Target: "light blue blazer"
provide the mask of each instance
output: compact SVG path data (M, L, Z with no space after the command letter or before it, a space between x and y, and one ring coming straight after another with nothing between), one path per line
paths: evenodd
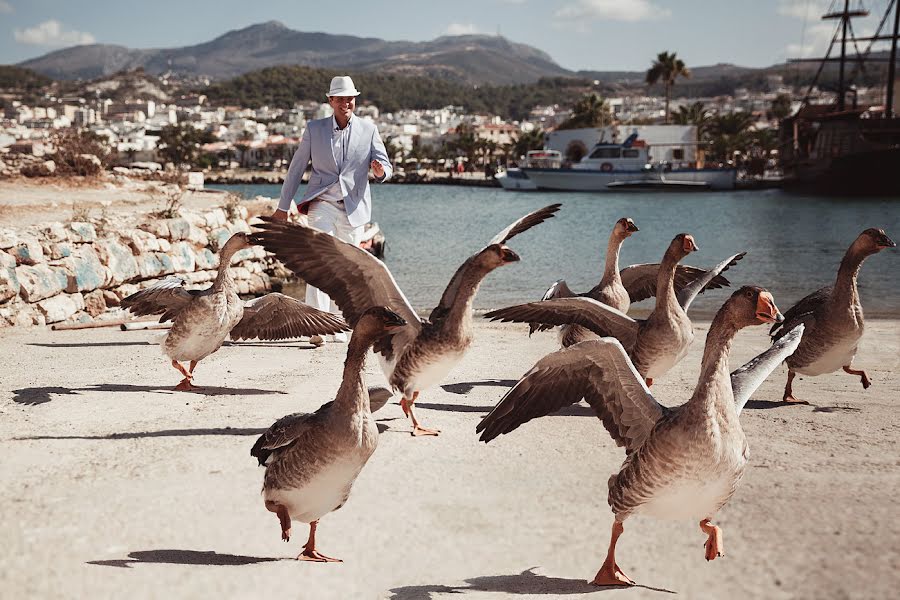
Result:
M338 171L332 144L333 116L326 118L310 121L303 134L298 148L293 157L281 191L279 209L289 211L307 166L312 160L312 170L305 194L297 203L298 207L317 198L336 182L340 182L349 223L355 227L369 223L371 216L371 197L368 177L371 160L376 159L384 168L384 176L377 181L386 181L392 175L392 167L376 125L353 115L345 160L342 169Z

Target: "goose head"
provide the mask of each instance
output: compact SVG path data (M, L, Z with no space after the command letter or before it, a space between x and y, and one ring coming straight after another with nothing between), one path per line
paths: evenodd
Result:
M492 244L487 247L475 257L475 262L487 271L491 271L506 264L520 261L520 256L504 244Z
M896 248L896 243L888 237L883 229L874 228L870 228L863 231L856 239L851 247L853 250L867 256L877 253L886 248Z
M250 239L250 234L242 232L239 232L232 235L223 246L221 252L224 253L233 254L238 251L244 249L249 248L253 245Z
M622 217L617 221L614 227L614 234L618 237L623 239L630 236L635 232L639 231L639 228L636 226L631 218Z
M736 291L726 303L723 309L729 312L732 320L739 328L766 323L779 323L785 320L775 303L772 294L763 288L755 286L744 286Z
M691 234L681 233L674 237L666 253L673 256L679 261L692 252L700 250Z

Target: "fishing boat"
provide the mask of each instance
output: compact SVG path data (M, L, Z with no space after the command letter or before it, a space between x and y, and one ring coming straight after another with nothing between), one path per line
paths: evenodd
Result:
M522 191L533 191L538 189L534 182L530 180L522 169L518 167L510 167L495 174L495 179L504 189ZM559 151L551 150L531 150L526 153L525 166L531 168L559 168L562 163L562 156Z

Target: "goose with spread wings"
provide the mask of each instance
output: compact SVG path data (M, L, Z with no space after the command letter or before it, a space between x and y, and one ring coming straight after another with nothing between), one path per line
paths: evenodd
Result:
M656 285L656 306L646 319L636 320L626 315L621 311L588 297L559 298L509 307L485 313L485 317L494 320L518 322L535 322L551 325L578 324L598 336L612 336L620 341L640 374L646 379L648 385L667 372L685 356L694 337L692 325L687 312L694 299L706 285L743 257L744 253L734 254L675 292L676 264L688 254L698 249L692 235L681 233L673 239L666 251L661 264L655 269Z
M218 273L211 287L203 290L186 290L182 278L169 277L122 300L121 305L137 315L162 314L159 322L174 321L162 344L163 352L172 360L172 364L184 377L175 389L185 391L197 389L192 383L194 369L199 361L218 350L229 335L234 340L251 339L276 340L302 336L330 334L349 330L346 323L335 315L314 308L286 295L274 292L246 302L239 298L236 285L229 269L230 262L235 253L251 246L247 233L239 232L230 237L220 251ZM185 368L180 362L189 362L189 367Z
M391 392L383 388L366 388L363 372L368 349L381 337L405 325L406 321L399 315L384 307L369 308L358 320L348 346L342 381L334 400L323 405L314 413L297 413L281 418L259 437L250 452L266 468L262 492L266 509L277 514L281 528L281 537L286 542L290 540L292 519L310 524L309 537L297 559L318 562L341 562L323 554L316 548L316 529L320 518L342 507L348 498L353 484L376 448L378 440L378 429L372 414L389 400Z
M324 291L334 300L351 326L368 307L376 305L388 306L405 317L407 325L375 345L382 369L391 386L402 393L401 406L413 425L413 436L437 435L440 431L423 427L415 416L413 405L422 391L440 382L462 358L473 340L473 300L483 279L496 268L521 260L506 244L509 240L552 217L561 205L555 204L534 211L517 220L493 238L487 246L467 259L456 271L428 320L419 318L384 263L363 250L316 229L265 218L259 227L262 231L253 235L254 241L274 253L281 262L310 284Z
M688 402L670 409L656 401L619 341L610 337L586 341L552 353L541 359L516 383L476 428L484 443L512 431L529 420L550 414L583 399L592 407L616 444L625 447L626 458L619 472L608 479L608 502L615 516L608 553L593 582L598 585L629 585L633 583L616 564L615 549L626 518L639 513L666 519L697 519L708 538L704 548L707 561L723 554L722 530L710 522L714 515L732 496L743 474L749 449L738 418L742 408L761 383L799 344L803 326L793 330L760 355L729 375L728 358L733 340L740 328L783 320L770 293L758 287L743 287L735 292L716 314L708 332L698 382Z
M631 304L655 296L657 291L657 278L660 264L638 264L619 269L619 254L624 241L639 230L632 219L623 217L616 222L609 238L605 260L605 267L599 283L586 293L574 293L563 279L556 281L545 293L541 300L572 297L585 297L594 299L623 313L627 313ZM728 286L730 282L718 271L711 276L707 270L680 264L676 266L673 285L677 295L701 278L705 283L696 293ZM579 325L572 323L561 326L559 334L561 346L565 347L587 339L596 339L598 335ZM552 328L550 324L530 323L530 334Z
M783 402L806 403L793 395L792 384L797 372L813 377L841 369L850 375L859 376L863 388L867 389L871 384L866 371L851 367L864 331L864 317L857 286L857 279L860 267L866 258L887 248L896 248L896 243L881 229L870 228L862 232L849 247L840 265L834 285L822 288L805 297L785 312L785 322L773 326L770 333L775 341L799 323L806 323L805 334L796 352L787 359L788 377L783 396Z

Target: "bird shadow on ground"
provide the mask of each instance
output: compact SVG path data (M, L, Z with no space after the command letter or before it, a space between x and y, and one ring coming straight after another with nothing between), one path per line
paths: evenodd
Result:
M792 406L809 406L805 403L796 403L777 401L753 400L748 400L743 408L748 409L775 409L784 408Z
M320 347L306 342L284 343L285 342L278 343L259 341L225 341L222 346L249 347L254 347L277 348L286 349L309 350L314 350Z
M509 379L492 379L480 381L455 383L442 385L441 388L446 391L451 393L463 395L469 393L473 389L480 386L499 387L512 387L518 381Z
M242 556L243 555L221 554L211 551L182 550L174 549L161 549L159 550L136 551L128 554L129 559L119 559L90 561L86 564L124 568L131 568L135 564L149 563L154 564L196 565L217 566L239 566L267 562L272 562L289 559L283 558Z
M17 441L40 440L112 440L163 437L212 436L223 436L227 435L240 436L249 436L260 435L268 430L263 428L239 428L226 427L220 428L178 429L136 432L116 432L108 434L94 435L64 435L26 436L12 438Z
M432 410L456 412L475 413L474 412L488 414L494 407L493 405L485 406L476 406L438 403L431 403L415 402L414 407Z
M833 406L818 406L813 409L813 412L823 412L827 413L842 412L860 412L863 410L861 408L844 405L835 405Z
M478 577L465 580L468 585L462 586L430 585L410 586L391 589L390 600L435 600L434 594L464 594L468 592L497 592L507 594L536 595L564 595L596 593L606 591L628 589L624 587L597 587L582 579L571 579L545 576L533 572L538 567L534 567L516 575L503 575ZM670 590L640 585L631 586L667 593L676 593Z
M99 347L139 346L156 345L146 341L124 341L120 342L103 342L69 343L30 343L26 345L47 348L76 348Z
M80 388L68 388L57 386L36 387L13 390L13 402L25 405L37 405L49 402L57 395L78 395L82 392L156 392L170 394L175 393L174 386L155 386L120 384L97 384ZM195 389L184 393L210 396L288 394L284 391L253 388L229 388L217 386L209 386Z

